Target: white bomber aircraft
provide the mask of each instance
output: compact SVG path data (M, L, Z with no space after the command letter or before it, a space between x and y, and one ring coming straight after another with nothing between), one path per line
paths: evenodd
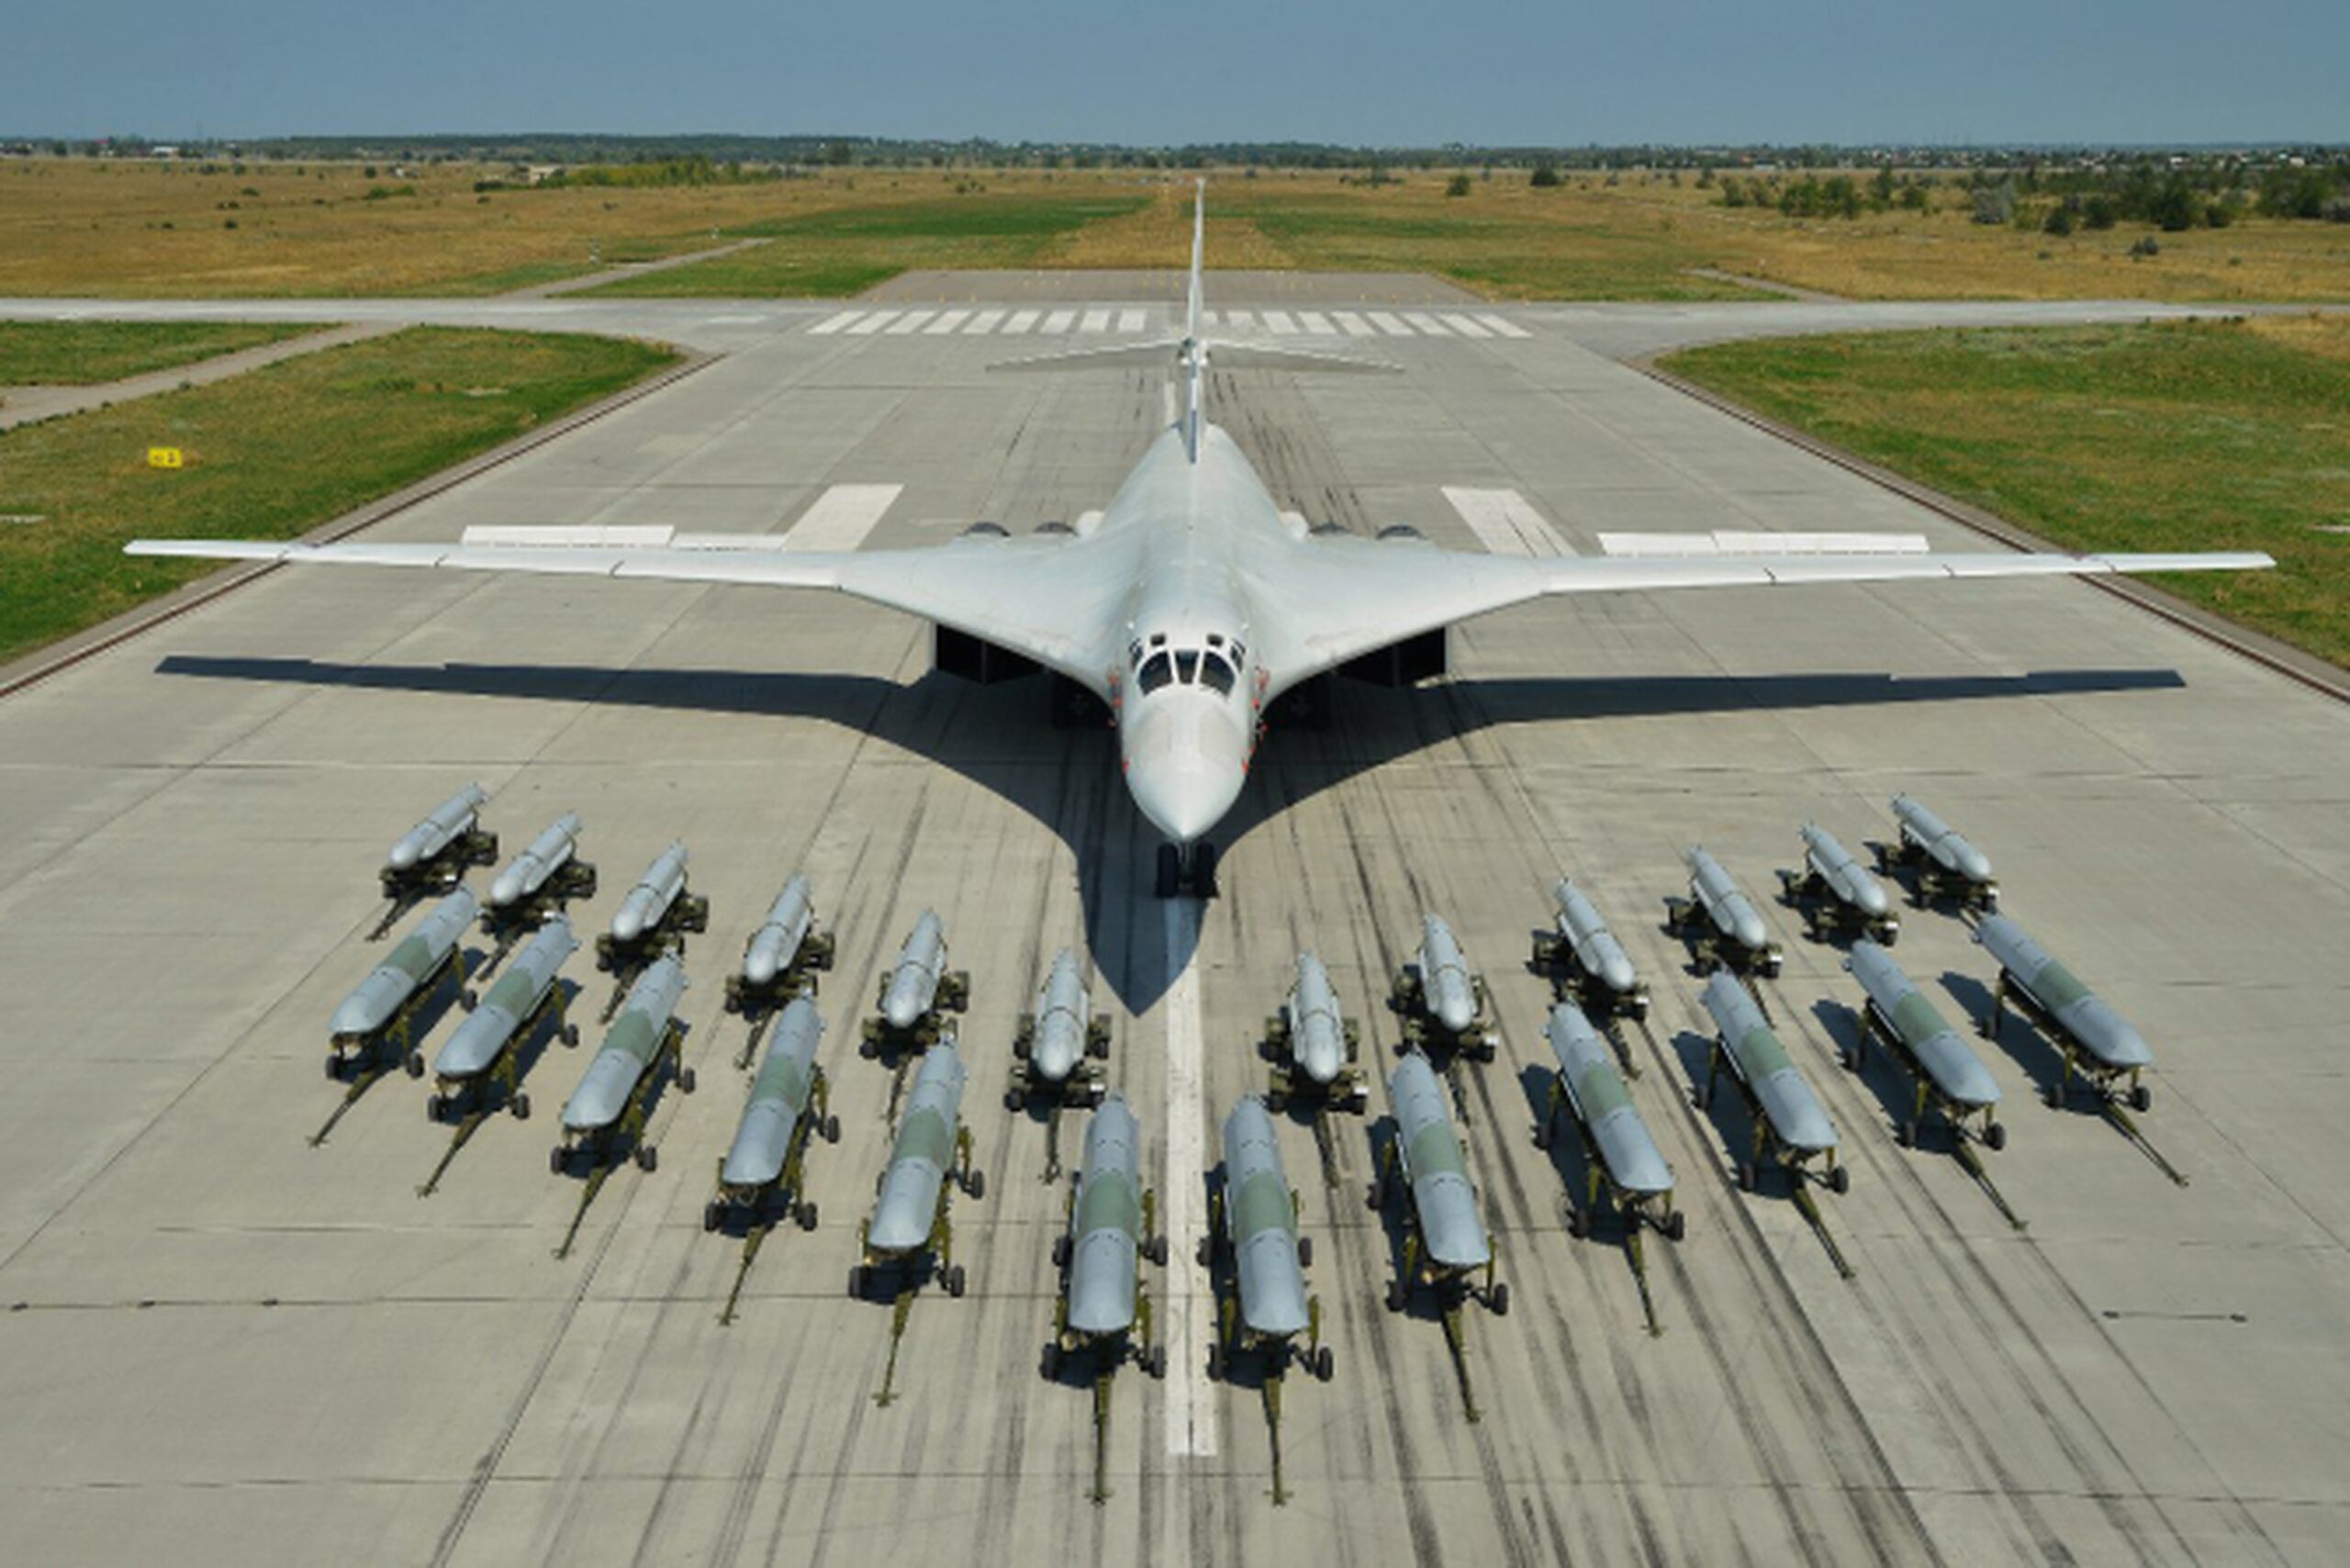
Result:
M563 543L528 543L529 529L495 530L456 543L136 540L129 554L610 577L834 590L934 622L941 667L986 680L1041 666L1109 704L1134 803L1163 834L1155 878L1159 897L1214 891L1214 830L1237 801L1274 700L1343 666L1383 669L1391 683L1443 672L1443 630L1454 622L1548 596L1702 588L2271 567L2273 559L2258 553L2073 555L2011 553L1940 554L1858 536L1830 536L1802 550L1654 554L1632 538L1610 556L1512 557L1435 548L1410 528L1387 529L1378 540L1312 532L1285 520L1238 445L1201 412L1204 375L1212 358L1229 369L1380 371L1393 366L1203 340L1200 333L1204 183L1197 201L1184 337L1013 363L1006 370L1173 364L1186 386L1186 411L1150 447L1091 529L1013 538L985 523L943 547L836 553L796 551L769 537L673 535L666 530L553 530Z

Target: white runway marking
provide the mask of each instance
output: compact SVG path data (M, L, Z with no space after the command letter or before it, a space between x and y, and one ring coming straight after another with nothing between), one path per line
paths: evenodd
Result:
M1506 338L1524 339L1531 336L1530 332L1504 318L1489 313L1481 313L1477 319L1495 332Z
M1145 311L1138 309L1126 309L1121 313L1118 321L1118 330L1122 333L1139 333L1145 330L1146 322Z
M1299 323L1307 333L1326 336L1334 335L1335 330L1328 319L1320 313L1310 311L1300 311L1298 315Z
M1034 309L1017 310L1005 321L1002 330L1005 335L1026 333L1039 319L1041 312Z
M1454 331L1465 337L1483 339L1491 335L1488 330L1471 317L1457 314L1445 316L1442 320Z
M898 314L891 309L874 312L847 328L849 335L869 335L878 330Z
M1449 336L1449 330L1438 318L1423 312L1405 312L1404 317L1410 324L1427 335L1434 336Z
M935 313L928 310L909 311L887 328L887 332L891 335L903 335L912 333L923 323L931 319Z
M925 335L938 335L952 332L971 314L967 310L948 310L940 313L924 330Z
M750 325L763 322L768 318L763 313L749 314L731 314L711 316L705 319L705 325Z
M1206 1169L1203 1068L1203 1038L1197 938L1203 906L1194 899L1180 898L1164 901L1166 960L1180 970L1166 995L1165 1112L1167 1118L1167 1167L1162 1188L1165 1235L1169 1238L1168 1292L1169 1355L1176 1364L1168 1382L1165 1409L1167 1450L1172 1455L1211 1459L1218 1452L1217 1403L1204 1371L1215 1310L1191 1242L1197 1230L1201 1172Z
M1410 337L1415 335L1411 329L1395 316L1385 312L1373 311L1368 313L1370 320L1383 332L1393 336Z
M1052 311L1043 321L1040 331L1049 334L1059 334L1067 332L1076 315L1076 311L1066 309Z
M1335 311L1331 314L1336 323L1349 336L1363 337L1375 335L1373 330L1359 316L1349 312Z
M1294 335L1297 330L1294 320L1285 312L1268 309L1261 313L1263 324L1267 330L1278 334Z
M1224 313L1224 323L1227 328L1237 330L1254 330L1256 324L1254 314L1247 310L1231 310Z
M1002 309L978 311L963 330L966 334L983 334L993 330L1003 319L1006 313Z
M1111 312L1105 308L1097 308L1085 311L1080 325L1079 330L1090 333L1106 331L1110 327Z
M832 486L814 500L783 538L781 547L787 551L853 551L858 548L904 488L899 484L844 484Z
M1490 553L1501 555L1548 557L1576 554L1575 551L1517 490L1445 487L1441 492Z

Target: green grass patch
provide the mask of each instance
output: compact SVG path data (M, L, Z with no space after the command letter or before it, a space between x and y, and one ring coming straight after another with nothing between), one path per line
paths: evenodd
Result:
M318 330L315 325L234 322L50 321L0 321L0 386L91 386L158 371Z
M759 238L767 242L734 253L586 290L593 295L838 297L856 294L904 271L927 268L1002 268L1031 265L1058 241L1092 223L1134 213L1148 204L1146 196L1108 198L1097 192L1063 198L969 196L834 209L743 225L724 230L728 238Z
M675 352L653 344L586 336L446 329L415 329L282 362L222 381L0 433L0 513L41 521L0 524L0 661L79 630L217 568L210 563L124 557L119 547L135 535L289 538L622 387L675 361ZM188 465L174 472L146 465L150 445L182 447Z
M2276 572L2180 575L2159 580L2172 592L2339 664L2350 664L2350 536L2320 531L2350 524L2350 320L2278 325L2257 321L1877 333L1730 343L1688 351L1662 362L1673 372L1897 472L1986 509L2071 551L2266 550L2280 563Z

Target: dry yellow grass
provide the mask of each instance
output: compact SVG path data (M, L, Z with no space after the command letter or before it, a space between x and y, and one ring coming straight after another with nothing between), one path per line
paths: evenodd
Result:
M2330 360L2350 360L2350 316L2311 314L2307 315L2252 317L2245 322L2248 330L2259 337Z

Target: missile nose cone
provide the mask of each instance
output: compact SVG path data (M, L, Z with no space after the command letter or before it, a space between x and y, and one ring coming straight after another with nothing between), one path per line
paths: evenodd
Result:
M1887 913L1889 902L1882 887L1873 882L1864 882L1858 887L1855 903L1863 913L1873 918L1882 917Z
M1601 965L1601 978L1610 989L1618 992L1629 992L1637 981L1633 969L1628 958L1619 953L1609 955Z
M754 987L768 985L774 980L778 968L774 956L764 948L755 950L746 958L744 969L744 978Z
M1456 1033L1465 1031L1475 1020L1475 1010L1472 998L1465 993L1464 989L1457 984L1444 987L1438 999L1437 1013L1438 1021L1447 1030Z
M354 995L346 999L336 1010L330 1025L330 1033L337 1036L364 1034L372 1028L375 1021L373 1008L363 995Z
M901 984L893 986L885 1002L882 1014L890 1027L901 1030L911 1028L920 1020L923 1010L921 999L911 985Z
M407 870L412 868L420 858L418 847L410 841L405 839L393 846L388 857L388 864L395 870Z
M511 903L522 896L523 879L519 869L510 869L499 875L492 884L489 894L491 904L503 906Z
M1960 872L1970 879L1978 882L1986 881L1991 878L1992 868L1987 857L1970 845L1963 844L1957 847L1955 857Z
M1741 946L1751 949L1759 949L1767 945L1767 935L1760 918L1749 910L1740 909L1731 921L1731 934Z
M613 938L624 943L636 940L643 933L644 924L641 913L632 907L624 907L614 915L610 929Z

